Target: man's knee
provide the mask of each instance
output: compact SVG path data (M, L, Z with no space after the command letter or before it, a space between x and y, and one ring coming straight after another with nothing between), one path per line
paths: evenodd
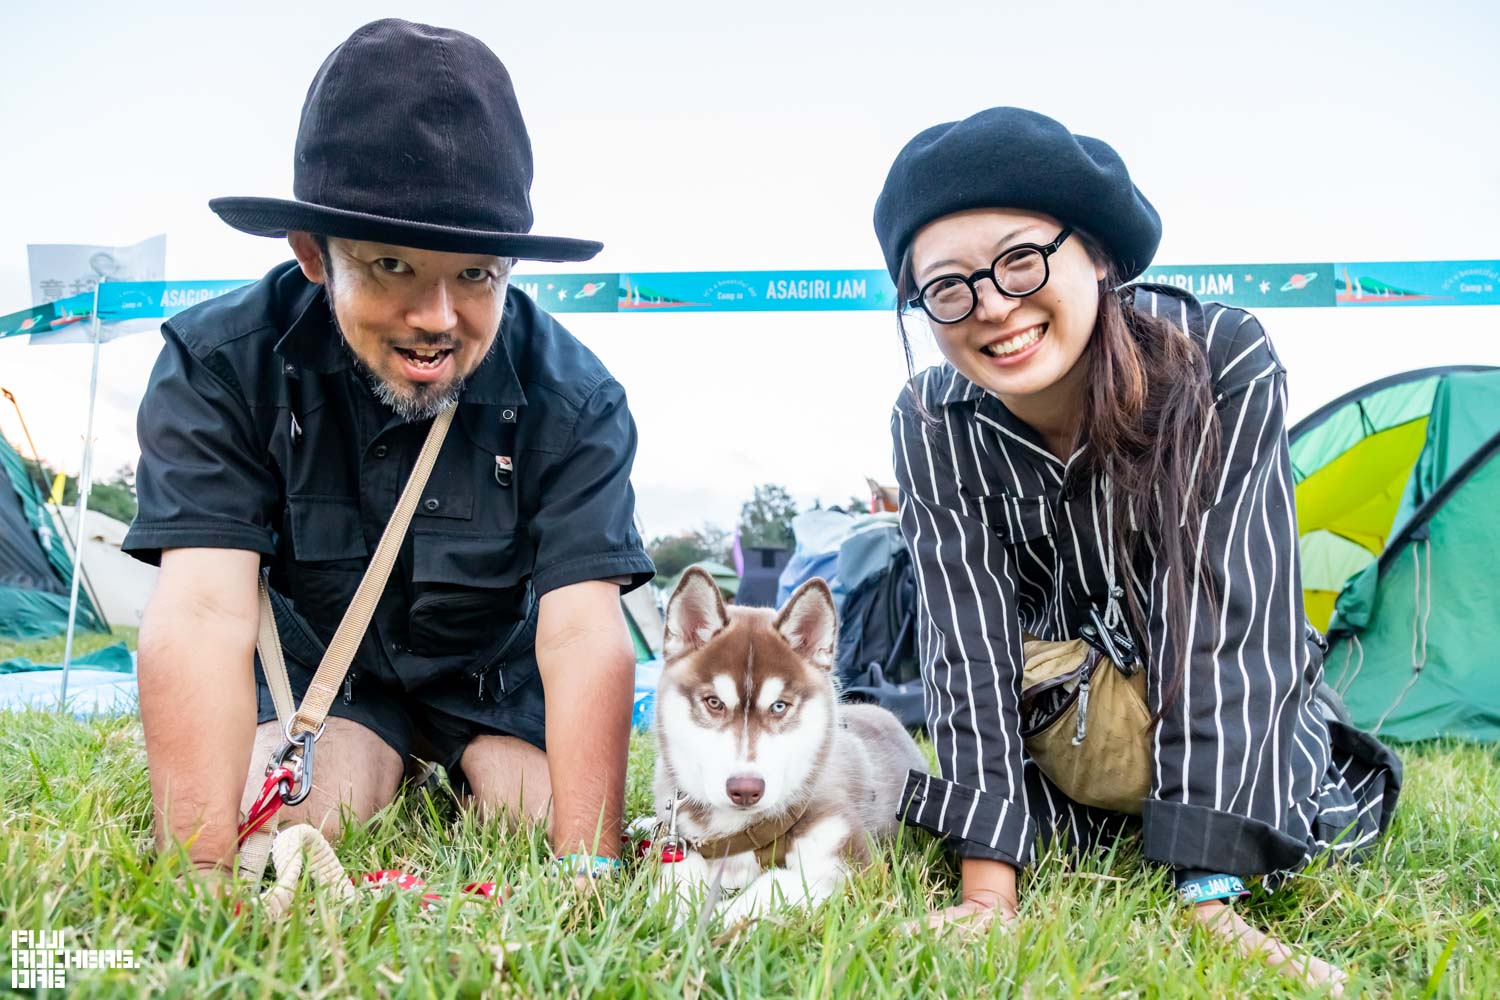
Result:
M459 762L472 791L471 803L487 816L505 814L528 821L544 821L550 808L552 793L546 755L542 750L515 737L492 735L478 736L468 744Z
M359 823L365 822L393 799L402 775L403 763L397 753L368 727L346 719L330 717L316 745L312 791L299 805L282 807L276 819L280 825L307 823L317 826L326 837L333 838L341 831L341 810L347 807ZM257 726L254 751L240 810L246 813L264 784L266 766L272 754L283 744L283 730L279 722L267 722Z

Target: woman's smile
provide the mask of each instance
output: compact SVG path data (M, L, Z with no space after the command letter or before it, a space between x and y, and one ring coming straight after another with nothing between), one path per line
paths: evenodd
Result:
M1001 334L978 349L996 366L1012 366L1020 364L1036 353L1036 350L1047 335L1048 323L1039 323L1014 332Z

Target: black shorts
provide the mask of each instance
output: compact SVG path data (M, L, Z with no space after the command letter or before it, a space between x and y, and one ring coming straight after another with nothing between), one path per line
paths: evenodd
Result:
M542 682L535 665L534 651L512 660L506 673L514 679L503 692L493 690L493 679L482 695L475 678L465 675L441 679L410 691L365 673L358 673L351 689L341 688L330 709L330 716L347 719L369 728L404 760L414 754L444 766L456 791L463 795L470 789L459 764L464 750L475 737L483 735L513 736L545 751L545 713ZM275 708L257 655L255 663L259 724L277 720ZM300 704L314 671L288 655L286 663L294 701Z

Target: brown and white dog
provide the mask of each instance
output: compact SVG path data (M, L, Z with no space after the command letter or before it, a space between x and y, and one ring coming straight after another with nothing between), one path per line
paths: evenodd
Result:
M717 875L722 888L744 890L718 908L721 918L731 924L766 914L776 906L814 906L835 893L855 865L868 861L868 837L892 834L898 825L899 800L909 769L927 768L919 749L894 714L873 705L839 705L832 677L837 629L835 607L827 585L818 578L801 585L781 610L725 607L712 576L691 568L671 596L667 610L663 669L657 693L654 725L658 750L654 789L663 831L673 824L686 847L683 861L662 864L655 894L673 894L691 905Z

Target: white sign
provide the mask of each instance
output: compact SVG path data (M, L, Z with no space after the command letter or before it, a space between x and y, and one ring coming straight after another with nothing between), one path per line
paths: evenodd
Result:
M126 248L70 244L28 244L28 257L33 303L39 305L93 291L100 280L115 282L164 281L166 238L163 233ZM32 333L31 344L85 343L90 341L90 323L78 323L51 333ZM127 334L159 329L160 319L148 319L101 324L100 339L105 342Z

